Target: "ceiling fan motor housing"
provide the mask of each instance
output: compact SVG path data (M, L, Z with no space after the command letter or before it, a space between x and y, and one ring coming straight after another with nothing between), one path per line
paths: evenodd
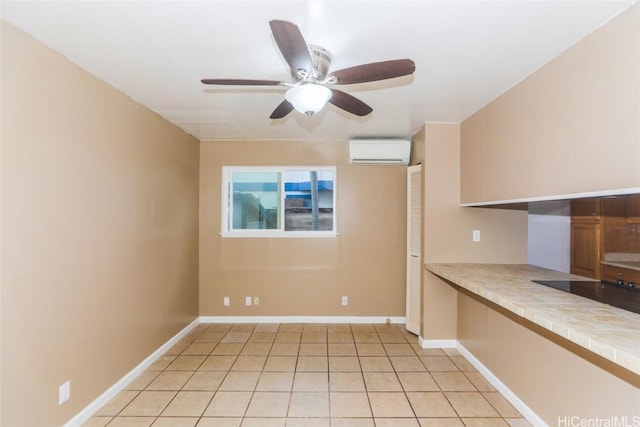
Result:
M341 69L329 74L332 57L331 53L320 46L307 44L298 27L291 22L280 20L271 20L270 25L274 39L292 74L294 81L289 83L273 80L239 79L201 79L203 84L226 85L267 86L283 86L288 88L285 94L285 98L271 114L270 119L282 119L294 109L309 117L321 110L328 102L345 111L358 116L365 116L373 111L371 107L357 98L343 91L327 87L331 85L347 85L395 78L412 74L415 70L415 63L409 59L382 61L364 64Z
M316 82L320 82L324 81L328 73L331 62L331 54L328 50L316 45L308 45L312 61L312 70L310 70L307 79Z

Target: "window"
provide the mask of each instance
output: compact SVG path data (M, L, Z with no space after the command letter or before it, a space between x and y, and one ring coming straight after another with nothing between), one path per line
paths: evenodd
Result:
M226 237L330 237L336 235L335 202L335 167L223 167L222 235Z

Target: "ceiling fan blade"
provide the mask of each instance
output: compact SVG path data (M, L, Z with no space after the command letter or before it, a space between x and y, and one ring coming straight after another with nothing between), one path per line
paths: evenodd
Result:
M271 20L270 25L275 40L284 58L295 74L299 69L310 71L312 68L312 59L307 45L302 34L297 26L291 22L279 20Z
M358 116L364 116L372 112L372 108L359 99L340 90L332 89L332 96L328 102L348 112Z
M403 59L399 60L392 60L365 64L339 70L332 73L338 80L337 84L354 84L381 80L393 78L411 74L415 71L415 63L409 59Z
M287 115L292 111L293 111L294 107L289 101L285 100L283 102L279 104L270 116L270 119L278 119L283 118Z
M240 79L203 79L200 81L204 84L219 85L239 85L262 86L275 86L284 85L284 83L279 81L267 80Z

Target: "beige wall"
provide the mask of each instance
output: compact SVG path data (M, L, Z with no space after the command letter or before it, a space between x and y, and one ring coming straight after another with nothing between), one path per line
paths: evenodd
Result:
M460 179L460 126L456 124L428 124L424 125L424 224L423 259L425 263L451 262L510 263L527 263L527 231L528 217L526 211L478 208L463 208L459 206L458 190ZM456 339L456 291L436 276L427 271L424 276L422 337L426 339ZM472 230L481 230L481 242L472 242Z
M461 202L467 203L554 196L576 193L640 187L640 8L637 4L568 50L463 122L461 126ZM518 320L478 298L457 293L457 339L535 412L550 425L559 425L558 417L575 416L586 418L636 415L640 397L638 377L522 320ZM509 262L504 258L495 261Z
M637 4L566 51L473 115L462 123L462 166L461 199L463 203L484 202L640 187L640 63L640 4Z
M1 124L2 190L2 338L2 415L1 426L62 425L198 316L198 141L8 24L2 22L2 120ZM71 400L58 406L58 386L71 379Z
M205 316L404 316L405 281L406 197L406 168L394 166L348 166L348 145L346 141L301 142L295 141L217 141L201 143L200 187L200 315ZM221 167L243 165L337 165L337 202L336 211L338 236L334 238L284 238L262 239L224 238L220 237L221 189ZM244 296L257 296L261 298L260 306L244 307ZM223 296L231 297L231 307L223 307ZM342 295L349 296L349 306L341 306Z
M559 337L505 311L460 291L458 295L458 340L467 349L550 426L572 424L559 422L567 417L579 417L585 420L598 418L626 417L630 424L638 413L638 404L640 400L640 380L638 376L615 365Z

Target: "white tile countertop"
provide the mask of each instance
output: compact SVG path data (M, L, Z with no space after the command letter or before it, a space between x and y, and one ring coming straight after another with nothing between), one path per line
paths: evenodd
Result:
M533 283L532 280L594 280L578 276L559 272L530 265L442 263L425 265L427 270L518 315L583 347L635 373L640 375L640 314L638 314L539 284Z
M625 268L640 271L640 254L636 253L604 253L604 259L600 264L608 265L616 267Z
M625 268L633 270L640 271L640 261L601 261L601 264L612 266L614 267Z

